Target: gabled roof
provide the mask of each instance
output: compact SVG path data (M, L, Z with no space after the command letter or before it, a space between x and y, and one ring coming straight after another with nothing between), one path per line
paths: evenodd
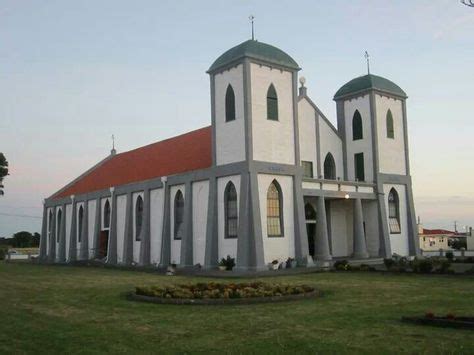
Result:
M406 93L396 84L389 80L385 78L371 74L361 76L354 79L343 85L336 93L334 97L335 100L343 97L349 95L371 89L375 89L398 96L405 98L407 97Z
M252 58L279 65L296 70L300 69L296 61L283 51L278 48L268 44L254 40L248 40L228 50L216 59L208 70L208 73L216 70L245 57Z
M209 126L178 136L122 153L107 158L52 196L53 199L77 195L135 182L142 181L164 176L168 176L183 173L190 171L208 168L212 165L212 158L211 127Z
M458 234L456 232L442 229L424 229L423 227L423 235L454 235Z

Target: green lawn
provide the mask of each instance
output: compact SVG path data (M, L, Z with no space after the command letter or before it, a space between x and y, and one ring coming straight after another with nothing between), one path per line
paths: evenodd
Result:
M410 325L399 322L401 315L423 315L427 310L442 315L450 312L459 315L474 315L474 277L403 275L383 275L379 273L320 273L262 279L288 283L307 283L323 291L325 295L321 298L285 303L230 306L182 306L149 304L128 301L123 295L137 285L197 281L191 278L158 276L153 274L108 269L35 265L0 262L0 353L151 353L182 353L186 352L247 353L390 353L474 353L474 331L458 330Z

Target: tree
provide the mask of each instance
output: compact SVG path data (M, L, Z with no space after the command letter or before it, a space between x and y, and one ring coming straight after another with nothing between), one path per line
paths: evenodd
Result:
M20 231L22 232L18 232L13 235L11 243L12 247L17 248L26 248L35 247L39 246L39 235L40 234L36 233L33 236L30 232L24 231Z
M0 153L0 196L4 194L3 187L3 178L8 175L8 162L5 157L3 153Z

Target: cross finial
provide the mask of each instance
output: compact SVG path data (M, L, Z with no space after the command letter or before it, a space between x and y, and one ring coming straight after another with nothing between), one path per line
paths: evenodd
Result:
M113 133L111 137L112 141L112 146L111 155L115 155L116 154L115 145L115 137Z
M252 14L251 16L250 14L249 19L251 23L252 39L253 41L254 39L254 20L255 18Z
M368 52L366 50L365 52L365 56L367 63L367 71L369 75L370 73L370 64L369 57L370 57Z

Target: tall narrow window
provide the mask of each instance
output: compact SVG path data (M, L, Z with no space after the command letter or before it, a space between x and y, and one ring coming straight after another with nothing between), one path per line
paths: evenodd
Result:
M79 209L78 216L78 234L77 238L79 243L82 242L83 226L84 210L82 204Z
M308 178L313 178L313 163L310 161L302 161L303 173L303 177Z
M184 198L182 193L181 190L178 190L175 196L174 203L174 239L179 240L181 240L183 235L184 221Z
M386 122L387 134L387 138L391 138L394 139L394 123L392 114L390 109L389 109L386 116Z
M271 120L275 120L278 121L278 99L277 94L275 88L273 84L271 84L267 92L267 119Z
M104 206L103 223L104 229L110 228L110 218L111 210L109 200L107 199Z
M389 223L390 233L393 234L400 234L401 232L400 224L399 203L399 199L397 191L393 188L392 188L389 193L388 197Z
M57 222L56 239L58 243L60 238L60 233L62 226L62 211L60 208L57 215Z
M267 231L268 237L282 237L283 208L282 203L283 205L281 189L278 183L274 180L270 185L267 192Z
M229 84L226 91L225 100L225 112L226 122L235 120L236 117L235 112L235 96L234 91L231 85Z
M358 153L354 155L354 161L355 177L357 181L365 181L365 175L364 158L364 154L362 153Z
M363 131L362 118L358 110L356 110L353 116L352 125L353 136L353 140L358 140L363 139Z
M53 225L52 226L53 220L53 214L51 210L49 212L48 232L49 236L51 236Z
M236 190L234 184L231 182L229 182L226 187L224 196L225 210L225 238L237 238L238 222L237 196Z
M138 196L135 207L135 240L140 242L141 238L142 225L143 217L143 200L141 196Z
M335 162L333 157L331 153L327 153L324 163L324 179L336 180L336 171Z

